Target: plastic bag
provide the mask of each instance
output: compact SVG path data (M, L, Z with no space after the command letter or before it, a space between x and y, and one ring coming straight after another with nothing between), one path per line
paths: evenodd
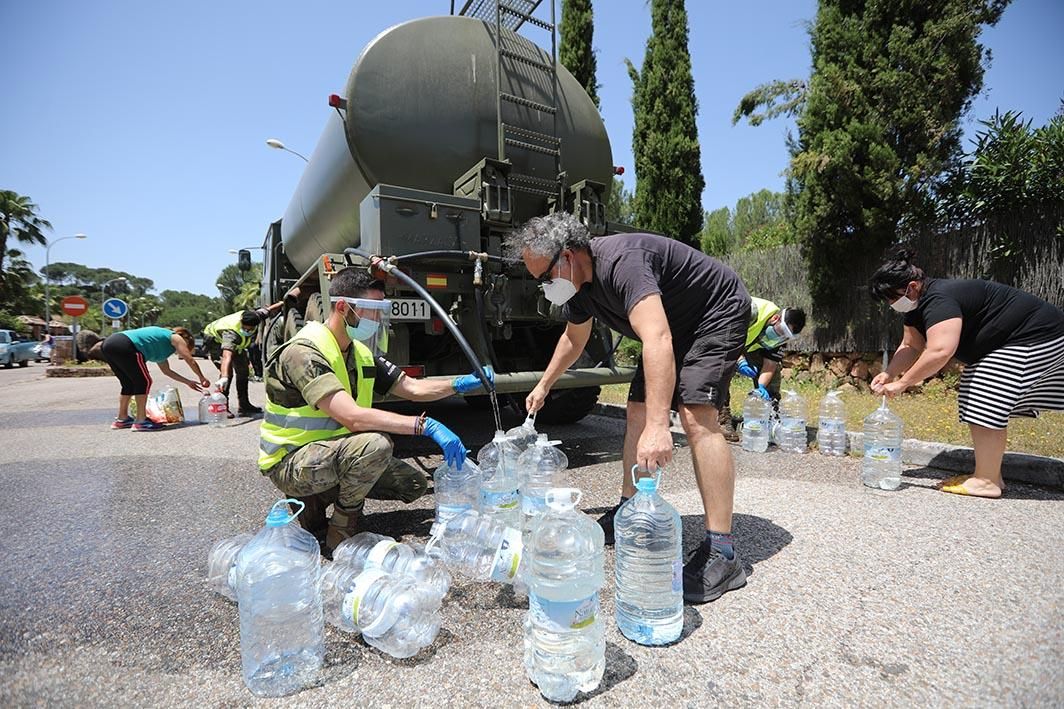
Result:
M162 391L149 396L146 405L146 418L158 424L183 423L185 419L179 393L174 387L168 387ZM129 407L130 415L136 418L136 401L131 399Z

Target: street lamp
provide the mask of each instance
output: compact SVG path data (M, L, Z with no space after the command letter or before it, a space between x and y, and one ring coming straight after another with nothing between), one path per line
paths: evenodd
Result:
M307 158L301 154L285 146L283 142L273 138L265 140L267 145L272 148L289 152L301 158L306 162L310 162Z
M124 277L119 277L107 281L101 285L101 330L100 334L103 335L106 322L106 316L103 310L103 303L107 300L106 295L106 289L113 283L123 282L124 283L128 283L128 279Z
M45 333L49 335L50 327L50 274L49 270L50 260L50 248L60 241L67 239L85 239L88 237L83 233L78 233L74 235L62 237L49 242L46 249L45 286L45 304L46 308L45 329Z

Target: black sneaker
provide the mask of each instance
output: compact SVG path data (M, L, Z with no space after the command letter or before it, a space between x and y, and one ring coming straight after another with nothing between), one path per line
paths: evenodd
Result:
M698 604L715 600L726 592L740 588L746 584L746 573L737 554L730 560L725 558L721 552L710 548L708 544L700 544L685 563L683 571L683 582L684 600L689 603Z
M606 512L596 520L597 524L603 529L606 546L613 546L615 542L614 527L614 518L622 503L615 506Z
M240 406L238 414L241 417L254 417L262 414L263 410L259 407L249 404L245 406Z

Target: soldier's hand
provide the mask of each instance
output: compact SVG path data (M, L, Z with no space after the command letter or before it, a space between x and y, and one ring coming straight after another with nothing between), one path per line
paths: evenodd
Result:
M433 418L426 418L422 434L430 438L442 449L447 464L456 469L461 470L467 456L468 452L459 437L441 423Z
M456 377L453 381L452 385L456 393L463 394L484 388L480 378L476 372L469 374ZM492 366L487 366L483 368L487 379L494 388L494 372Z

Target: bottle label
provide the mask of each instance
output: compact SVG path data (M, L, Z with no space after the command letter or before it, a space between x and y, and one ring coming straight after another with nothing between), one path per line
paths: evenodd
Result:
M217 402L219 403L209 403L207 409L210 414L218 414L225 413L227 409L227 405L224 403Z
M563 631L583 629L593 624L596 620L599 613L599 597L597 592L589 597L572 601L556 601L543 598L533 593L529 593L529 605L530 613L538 624L552 631Z
M744 421L744 430L748 431L752 434L758 434L765 430L768 426L768 421L761 419L752 419L748 421Z
M806 427L804 419L798 418L785 417L781 419L781 426L783 430L790 432L798 432L796 433L804 432Z
M360 627L360 612L362 608L362 600L376 582L388 574L382 570L375 568L365 570L356 577L353 589L343 598L342 609L343 615L350 618L355 627L364 632L368 629Z
M521 495L521 505L523 514L530 516L537 516L543 514L546 508L546 500L544 496L530 495Z
M485 511L491 511L512 510L517 508L520 503L518 490L515 489L506 491L496 492L481 490L480 497L481 509Z
M865 457L876 462L898 463L901 459L901 451L899 447L895 446L885 446L872 443L865 444Z
M825 419L821 419L819 423L819 429L825 433L838 434L844 433L845 429L845 422L840 420Z
M673 562L672 573L672 592L682 592L683 576L683 564L681 560L677 560Z
M382 540L372 547L366 559L366 567L380 567L385 557L390 550L400 544L396 541L392 540Z
M521 535L519 530L507 527L504 531L498 548L495 553L490 580L501 582L511 582L517 574L523 551Z

